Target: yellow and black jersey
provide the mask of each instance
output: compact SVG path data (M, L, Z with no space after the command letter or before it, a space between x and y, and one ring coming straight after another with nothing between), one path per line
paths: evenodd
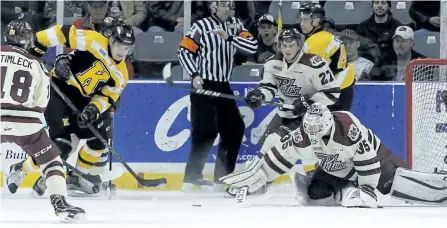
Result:
M347 63L347 54L343 42L336 37L331 33L321 30L317 30L315 33L306 39L304 47L304 52L321 56L330 64L328 65L339 82L341 92L339 100L339 110L345 110L349 111L351 107L353 98L353 93L355 81L355 69L353 65Z
M62 45L68 48L76 49L72 52L71 69L74 76L67 82L70 87L72 92L74 87L83 97L90 99L89 103L96 105L100 111L101 114L115 104L126 85L129 77L125 61L115 62L110 56L108 48L108 39L101 34L95 31L78 29L74 26L63 26L57 25L47 29L36 33L35 45L38 52L45 52L47 47ZM54 69L50 74L54 75Z

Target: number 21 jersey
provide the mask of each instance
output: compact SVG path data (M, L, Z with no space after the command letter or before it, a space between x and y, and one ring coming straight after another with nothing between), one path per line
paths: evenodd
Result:
M14 46L2 45L0 58L1 62L1 120L2 124L1 131L1 135L23 136L32 134L42 129L45 125L43 114L49 101L49 89L50 81L49 74L45 67L33 56L23 49Z

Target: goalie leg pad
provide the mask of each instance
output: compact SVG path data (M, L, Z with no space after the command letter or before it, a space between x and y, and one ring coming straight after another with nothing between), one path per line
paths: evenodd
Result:
M221 181L226 184L230 185L234 188L239 189L243 187L248 187L248 193L253 193L258 191L268 183L268 178L266 172L262 169L263 161L258 157L256 157L248 163L247 167L240 171L232 173L219 179Z
M440 204L447 204L447 174L441 173L424 173L402 168L398 168L395 175L391 190L391 197L402 200L411 201L418 203L431 204L439 205Z

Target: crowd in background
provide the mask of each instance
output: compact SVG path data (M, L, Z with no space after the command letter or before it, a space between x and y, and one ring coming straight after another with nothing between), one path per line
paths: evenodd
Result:
M324 26L326 30L333 32L344 42L348 56L348 62L356 63L357 80L402 81L405 77L405 67L411 59L426 57L413 49L415 33L440 32L440 1L414 1L410 3L408 12L412 22L404 24L392 15L390 10L392 1L371 1L371 18L354 24L342 25L327 17ZM183 34L184 16L184 1L128 1L110 0L108 1L64 1L64 24L73 24L83 25L98 30L100 26L91 27L99 23L94 21L94 16L103 15L96 13L103 11L108 15L121 17L128 24L134 27L136 34L146 32L171 32ZM245 26L250 32L258 37L259 45L258 52L252 56L237 55L235 65L252 64L262 64L276 52L275 38L278 28L278 18L268 15L271 1L253 1L235 1L235 7L232 12L237 17L243 21ZM56 1L1 1L1 22L2 30L7 23L12 20L27 20L36 32L56 24ZM158 78L162 63L152 63L140 60L129 56L128 61L135 69L134 78ZM191 23L210 15L207 1L192 1L191 12ZM55 49L47 54L46 61L50 66L55 57ZM301 31L301 24L281 24L282 28L294 27ZM324 7L327 1L306 1L317 3Z

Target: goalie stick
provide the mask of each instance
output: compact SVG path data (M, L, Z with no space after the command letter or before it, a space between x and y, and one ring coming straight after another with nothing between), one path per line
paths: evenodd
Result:
M124 160L108 143L101 135L97 130L96 128L92 126L93 125L89 123L87 126L92 133L104 144L108 150L112 153L137 181L140 184L146 187L158 187L162 185L167 184L167 182L166 178L152 179L145 179L138 176L129 166ZM77 116L80 112L79 111L73 103L69 99L52 80L51 82L51 86L75 113Z
M209 90L192 88L188 86L182 86L174 83L174 82L171 77L172 76L171 71L171 63L169 63L164 66L163 71L163 77L169 86L181 89L184 89L189 91L193 93L217 97L224 98L228 99L245 101L247 99L244 97L231 94L227 94ZM275 107L283 107L289 109L294 109L294 106L289 104L283 104L271 101L264 101L263 104L271 105Z

